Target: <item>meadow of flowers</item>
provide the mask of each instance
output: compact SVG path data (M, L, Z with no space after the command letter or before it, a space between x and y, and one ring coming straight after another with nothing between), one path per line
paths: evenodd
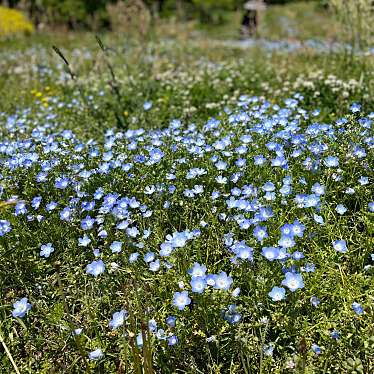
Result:
M44 66L20 60L33 51L8 54L3 64L13 68L8 81L29 77L28 85L42 85L31 92L27 85L18 102L3 106L0 115L0 212L1 372L181 373L322 372L370 373L374 371L373 201L373 119L369 85L355 77L340 78L317 66L313 71L289 66L289 60L269 60L269 66L248 65L247 58L230 51L224 62L210 57L186 57L186 63L176 66L170 56L173 47L165 46L166 56L143 55L146 72L117 69L116 82L125 89L122 113L125 122L120 126L111 112L105 70L98 79L88 66L84 101L61 63L44 49L40 49L34 55L44 56ZM88 65L93 51L77 52L81 65ZM98 120L91 114L102 113Z

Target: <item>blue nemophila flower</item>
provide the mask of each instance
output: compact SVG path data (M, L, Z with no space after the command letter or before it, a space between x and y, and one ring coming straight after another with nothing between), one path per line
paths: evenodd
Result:
M60 218L61 220L70 221L71 219L72 214L72 210L68 207L64 208L60 213Z
M9 221L7 220L0 220L0 238L11 231L11 225Z
M312 187L311 190L313 193L320 196L320 195L324 195L325 193L325 186L324 186L319 183L315 183Z
M302 238L304 234L305 227L306 226L302 224L297 220L295 220L293 224L291 226L291 231L292 235Z
M87 265L86 269L86 273L89 274L94 275L92 276L96 277L101 274L105 271L105 266L104 262L100 259L101 260L94 261Z
M339 165L339 161L337 157L333 156L328 156L328 157L324 159L324 162L327 167L338 167Z
M292 257L293 259L298 261L299 260L303 258L304 258L304 254L303 253L299 251L295 251L292 255Z
M112 329L116 329L121 326L122 326L125 320L128 316L128 312L126 310L123 310L113 313L112 318L109 323L109 327Z
M364 309L363 309L362 305L356 302L353 302L351 306L352 306L352 308L357 315L362 315L364 313Z
M155 258L155 254L152 252L147 252L144 256L143 258L146 263L148 263L152 262Z
M96 220L90 217L91 216L86 216L86 218L82 219L81 222L81 228L84 230L89 230L93 228L95 221Z
M180 311L184 310L185 307L191 303L191 300L188 295L188 291L183 291L181 292L175 292L174 294L173 301L173 305L177 307Z
M241 319L241 314L237 312L237 306L234 304L232 304L228 306L228 308L222 311L221 314L224 320L225 320L231 324L235 324L239 322Z
M310 302L312 306L316 308L318 307L320 303L320 299L315 296L313 296L310 298Z
M152 319L148 321L148 325L149 331L154 332L157 330L157 324L156 320Z
M153 105L151 101L145 101L143 105L143 109L146 111L150 110L151 109Z
M157 339L161 340L165 340L167 337L165 332L164 329L158 329L156 333L156 335Z
M231 249L236 255L236 257L242 260L246 260L252 262L253 260L253 248L246 245L244 240L235 244L231 247Z
M163 152L158 148L154 148L149 152L150 160L153 163L157 163L161 161L161 160L164 156L164 152Z
M313 343L311 346L312 351L317 355L319 355L322 351L320 347L316 344Z
M74 329L73 334L74 335L80 335L82 333L83 329L81 328L76 328L78 329Z
M214 286L216 289L227 290L230 288L233 282L233 279L226 274L227 273L222 271L214 277Z
M279 253L279 249L276 247L263 247L262 250L262 254L267 260L272 261L278 259Z
M295 246L296 244L293 238L293 234L292 236L288 235L283 235L279 240L277 244L283 248L291 248Z
M51 202L46 204L46 210L49 212L53 211L56 207L57 207L58 203L54 201Z
M274 349L274 345L272 344L267 344L263 346L262 350L265 356L272 356L273 354Z
M254 229L253 234L256 239L260 242L261 242L266 238L268 237L267 228L266 226L256 226Z
M39 172L36 177L36 180L38 183L42 183L47 181L48 173L46 172Z
M176 325L176 317L172 316L168 316L165 321L168 326L171 327L175 327Z
M322 216L315 214L313 214L313 218L315 222L321 225L325 224L324 223L324 220Z
M123 243L119 241L113 241L111 245L110 244L110 248L112 252L113 253L119 253L121 252Z
M361 105L358 103L353 103L350 108L350 111L353 113L357 113L361 111Z
M135 253L130 254L129 258L129 262L130 264L136 262L139 256L139 253L137 252L133 252Z
M82 238L78 238L78 245L81 246L85 247L89 245L91 243L91 239L85 234Z
M89 359L95 361L93 360L98 360L102 358L103 357L103 353L101 349L99 348L95 350L90 352L88 355Z
M287 272L285 275L285 279L282 281L282 285L283 285L289 288L291 292L295 292L297 289L301 289L304 288L304 283L301 274L291 272Z
M199 293L203 293L207 285L206 277L204 276L199 276L197 277L193 277L191 281L190 282L192 290L192 292Z
M370 212L374 212L374 202L369 202L368 205L368 209Z
M286 292L284 288L282 287L278 287L276 286L272 288L272 289L268 294L270 298L274 301L279 301L284 299L285 297L285 292Z
M160 269L160 260L158 259L149 263L149 267L150 271L156 272L157 271Z
M26 204L24 201L18 201L15 207L15 213L14 213L16 216L23 215L27 213L27 209Z
M347 209L344 205L340 204L338 204L335 209L338 214L343 215L347 210Z
M173 335L169 337L168 340L168 346L173 346L177 344L178 344L178 340L177 336Z
M284 224L280 229L282 235L292 237L294 236L292 229L292 224Z
M69 184L69 179L65 177L57 177L55 181L55 187L58 189L65 189Z
M333 242L333 248L338 252L344 253L347 252L347 248L346 241L344 240L337 240Z
M35 210L39 208L40 204L41 204L42 198L41 196L37 196L32 199L32 201L31 205Z
M233 297L238 297L240 293L240 291L241 291L239 287L238 287L234 289L231 294Z
M13 308L12 315L14 317L23 318L31 308L33 306L29 303L28 302L28 298L26 297L23 298L17 301L13 304Z
M360 184L361 185L367 185L369 182L369 178L364 176L361 176L358 180L358 181Z
M338 332L335 328L330 334L330 337L335 340L338 340L340 336L339 330Z
M48 243L44 245L41 245L40 250L41 248L40 255L42 257L48 258L54 251L54 247L53 249L52 243Z

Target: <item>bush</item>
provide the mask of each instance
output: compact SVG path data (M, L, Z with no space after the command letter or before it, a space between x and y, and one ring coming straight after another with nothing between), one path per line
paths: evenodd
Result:
M33 26L20 11L15 10L4 7L0 7L0 37L7 36L11 34L20 33L31 33L35 30Z

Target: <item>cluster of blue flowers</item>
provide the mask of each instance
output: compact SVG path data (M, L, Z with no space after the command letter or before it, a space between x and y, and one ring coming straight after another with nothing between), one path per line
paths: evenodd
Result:
M29 222L35 227L46 222L53 222L69 228L69 234L85 262L81 265L89 282L99 282L109 273L126 269L148 273L150 277L171 272L170 284L174 289L164 307L177 312L178 316L167 316L166 323L169 332L157 327L156 318L149 321L149 329L160 340L166 340L169 346L177 345L176 322L206 294L213 294L225 303L220 311L223 319L233 325L242 320L239 297L244 280L235 277L236 269L266 266L272 269L272 278L268 280L267 301L277 303L287 299L287 294L299 292L308 287L308 273L316 272L316 265L308 261L309 243L333 213L342 216L350 213L349 197L370 184L367 174L351 177L349 185L339 184L345 177L344 166L354 161L360 171L368 171L366 159L374 144L374 139L370 132L374 115L360 116L360 105L353 105L348 116L330 124L317 122L318 112L309 113L301 107L302 97L296 94L281 107L255 97L241 96L236 110L225 110L218 119L211 119L201 126L194 124L184 125L176 119L167 128L155 130L136 129L123 132L108 129L102 143L94 141L82 142L71 130L61 130L53 124L53 112L46 115L47 124L34 126L27 113L22 113L7 122L7 135L0 141L1 197L12 204L0 218L0 236L11 242L17 240L17 230L26 230ZM51 231L47 240L30 249L40 261L64 260L65 249ZM321 251L332 250L341 256L351 250L350 237L341 237L338 230ZM128 322L128 311L116 308L108 327L114 331ZM24 297L14 303L13 317L23 318L31 309L31 303ZM210 263L206 241L219 234L220 238L214 242L217 258ZM339 190L344 201L330 208L330 189ZM347 142L343 152L339 150L341 138L353 131L355 135ZM89 359L98 360L104 355L99 348L89 353ZM365 314L364 309L356 300L351 307L357 315ZM374 212L374 202L367 200L364 209L366 214ZM316 308L321 301L314 295L310 302ZM150 110L153 103L145 102L143 110ZM141 332L137 337L138 346L143 345ZM265 354L271 355L274 347L270 344ZM320 347L313 345L313 352L320 354ZM33 186L30 190L23 189L22 184ZM355 121L356 130L352 129L349 121Z

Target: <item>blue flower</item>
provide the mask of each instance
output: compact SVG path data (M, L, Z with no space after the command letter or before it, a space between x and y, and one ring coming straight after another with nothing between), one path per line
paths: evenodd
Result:
M190 277L204 277L207 269L205 265L200 265L199 263L195 262L193 266L193 267L188 270L188 274L192 276Z
M279 249L276 247L263 247L262 250L262 254L267 260L272 261L277 259L279 255Z
M123 243L119 241L113 241L111 245L110 244L110 248L112 252L113 253L119 253L121 252Z
M148 263L152 262L155 258L155 254L153 252L149 252L145 254L143 258L146 263Z
M184 310L185 307L191 303L191 300L188 295L188 291L183 291L181 292L175 292L174 294L173 301L173 305L177 307L180 311Z
M15 302L13 305L14 308L12 312L12 316L16 318L16 317L23 318L30 309L31 309L32 305L29 303L28 302L28 298L26 297L23 298Z
M287 235L283 235L278 242L279 245L283 248L289 248L294 247L296 243L295 242L292 236Z
M353 103L350 108L351 112L353 113L357 113L361 111L361 105L358 103Z
M139 253L137 252L133 252L135 253L130 254L129 259L129 263L132 263L136 262L139 256Z
M49 243L45 245L41 245L40 250L41 248L40 255L42 257L48 258L54 251L54 247L53 249L52 243Z
M10 232L11 230L11 225L9 221L7 220L0 220L0 237L4 236L5 234Z
M333 156L327 156L329 157L325 158L324 162L327 167L338 167L339 165L339 161L337 157Z
M317 355L319 355L321 353L321 349L318 345L313 343L311 346L312 351Z
M84 230L88 230L92 229L94 225L95 219L91 218L90 216L86 216L86 218L82 219L81 222L81 228Z
M310 299L311 305L316 308L318 307L320 303L320 299L315 296L312 296Z
M105 266L104 262L100 259L101 260L94 261L87 265L86 269L86 273L89 274L94 275L92 276L96 277L101 274L105 271Z
M344 240L337 240L333 242L333 248L338 252L345 253L347 252L347 248L346 241Z
M347 209L344 205L340 204L338 205L337 205L335 209L338 214L343 215L347 210Z
M176 323L176 317L172 316L168 316L165 321L168 326L171 327L175 327Z
M178 340L177 336L173 335L172 336L168 338L168 346L173 346L177 344L178 344Z
M142 347L143 345L143 337L141 332L137 335L136 340L136 342L138 347Z
M16 216L21 215L23 215L27 213L27 210L26 203L22 201L21 201L17 203L15 207L15 214Z
M91 242L91 240L86 234L82 237L84 238L78 238L78 242L79 244L77 245L85 247L89 245Z
M352 306L352 308L357 315L362 315L364 313L364 309L363 309L362 305L356 302L353 302L351 306Z
M325 224L324 223L324 221L323 217L316 214L313 214L313 219L314 217L315 222L321 225Z
M268 344L263 346L262 350L265 356L272 356L273 354L274 348L273 344Z
M32 199L32 203L31 204L32 206L35 210L39 208L40 204L41 204L42 198L41 196L37 196Z
M301 289L304 288L304 283L301 274L291 272L287 272L285 275L285 279L282 281L282 285L283 285L289 288L291 292L295 292L297 289Z
M151 101L145 101L143 105L143 109L146 111L150 110L151 109L153 105Z
M272 288L272 289L268 294L270 298L274 301L279 301L284 299L285 297L285 289L282 287L278 287L276 286Z
M68 186L69 182L69 179L64 177L57 177L55 181L55 187L58 189L64 189Z
M268 237L267 229L266 226L256 226L254 229L253 234L258 241L261 242L266 238Z
M205 276L196 276L198 277L193 277L190 283L192 288L192 292L201 293L203 293L207 285L207 282Z
M89 359L92 360L98 360L103 357L103 353L101 349L99 349L99 348L95 350L90 352L88 355Z
M158 148L154 148L149 152L150 158L153 163L158 163L163 158L165 154Z
M158 259L149 263L149 267L150 271L151 271L155 272L159 270L160 266L160 260Z
M228 290L231 286L233 282L233 280L231 277L227 276L226 272L224 272L222 271L214 277L214 283L215 281L214 287L217 289Z
M112 329L116 329L121 326L122 326L125 320L128 316L128 314L126 310L121 310L121 311L113 313L112 318L109 323L109 327Z
M71 219L72 214L72 210L68 207L64 208L60 213L60 218L61 220L70 221Z

